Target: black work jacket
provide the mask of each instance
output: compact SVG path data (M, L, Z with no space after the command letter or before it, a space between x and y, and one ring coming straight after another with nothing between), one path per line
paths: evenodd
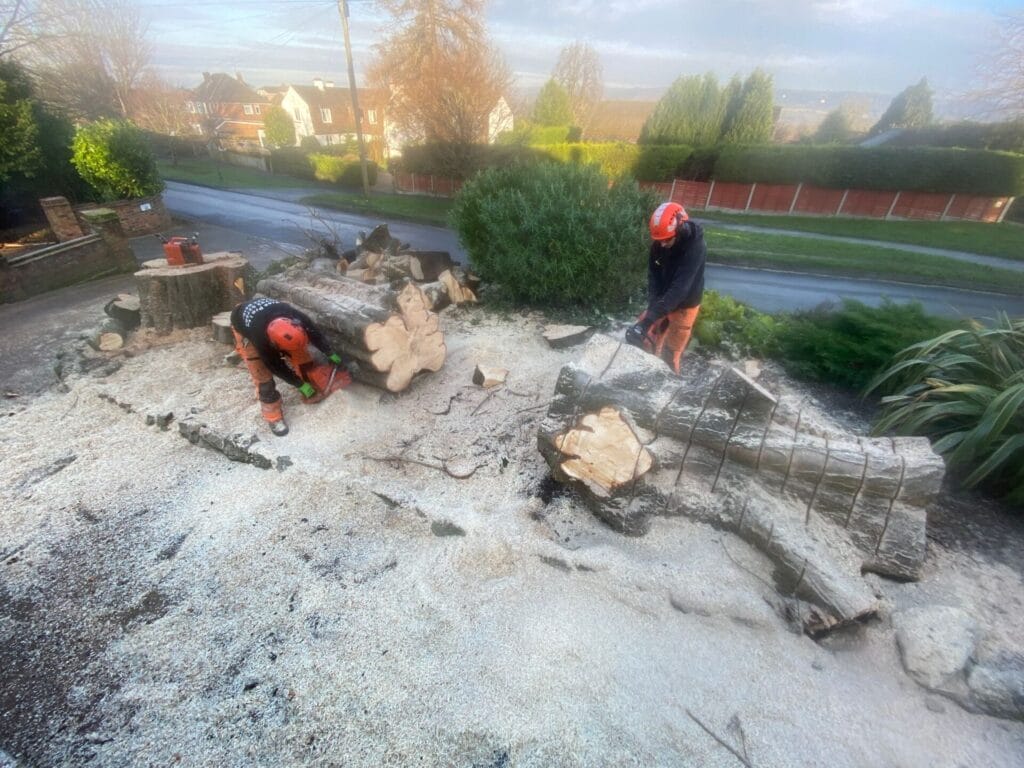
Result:
M706 252L702 226L688 220L679 228L676 240L670 248L664 248L656 242L652 243L649 254L648 289L648 316L657 319L675 310L699 306L703 296Z
M326 355L331 355L330 346L326 339L307 315L288 304L267 298L257 298L237 305L231 314L231 326L254 346L264 364L270 369L272 373L291 385L298 387L303 382L287 364L283 356L270 342L267 335L267 325L276 318L290 318L300 323L314 346Z

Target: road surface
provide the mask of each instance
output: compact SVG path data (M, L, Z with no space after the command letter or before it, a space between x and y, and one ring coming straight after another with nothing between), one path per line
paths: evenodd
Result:
M851 298L876 306L886 297L896 302L919 301L931 313L952 316L992 317L998 310L1017 315L1024 314L1024 298L1006 295L931 286L718 265L708 265L707 287L730 295L762 311L808 309L825 302ZM167 207L176 215L283 243L308 244L302 229L334 227L346 245L350 245L359 231L367 231L384 218L325 210L321 211L325 223L313 225L306 206L297 203L244 192L219 190L168 181L164 197ZM392 234L417 248L447 250L458 260L463 261L466 255L453 232L445 228L399 221L387 221Z

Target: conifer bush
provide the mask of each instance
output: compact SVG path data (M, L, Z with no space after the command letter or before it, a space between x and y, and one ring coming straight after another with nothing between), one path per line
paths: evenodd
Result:
M650 193L640 191L634 181L609 184L608 178L592 165L544 163L485 170L466 183L457 197L450 216L474 269L486 282L498 285L510 299L527 304L548 307L571 306L610 309L620 306L645 282L648 241L646 221L657 202Z

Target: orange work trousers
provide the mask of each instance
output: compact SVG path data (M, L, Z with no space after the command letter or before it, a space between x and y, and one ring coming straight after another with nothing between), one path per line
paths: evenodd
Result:
M255 348L251 343L232 328L235 341L235 349L245 363L256 387L257 398L260 403L261 411L264 419L268 422L277 422L283 420L283 410L281 397L276 388L272 372L263 362Z
M661 358L678 374L680 370L680 362L689 340L700 309L699 305L695 307L674 310L653 324L649 330L643 349ZM643 321L647 315L646 310L637 321Z

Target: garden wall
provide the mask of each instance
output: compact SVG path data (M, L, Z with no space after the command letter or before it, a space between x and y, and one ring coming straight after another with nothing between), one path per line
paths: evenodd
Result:
M60 243L83 237L90 229L84 218L85 212L102 208L113 211L116 215L126 236L131 237L154 234L170 228L171 220L160 194L148 197L116 201L104 204L89 203L72 207L65 197L52 197L40 199L40 204L51 228Z

